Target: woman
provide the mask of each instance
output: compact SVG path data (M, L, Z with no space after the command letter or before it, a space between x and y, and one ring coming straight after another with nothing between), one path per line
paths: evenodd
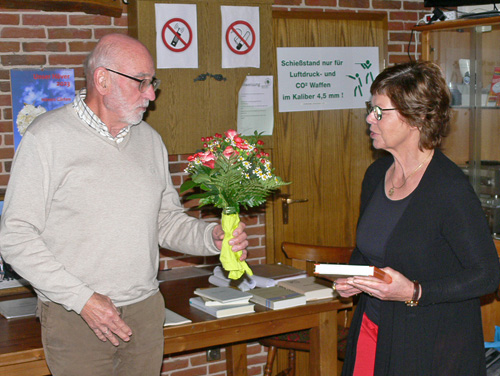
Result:
M386 69L375 79L371 87L372 98L367 117L374 148L386 150L390 155L377 160L368 168L362 186L360 217L357 230L357 246L349 263L371 265L381 267L393 279L390 284L373 277L354 277L338 279L335 287L342 297L348 297L361 293L349 335L343 375L365 376L412 375L474 376L486 374L484 348L479 297L495 291L500 282L500 269L496 250L478 198L462 171L438 149L447 132L450 119L450 95L439 66L428 62L399 64Z

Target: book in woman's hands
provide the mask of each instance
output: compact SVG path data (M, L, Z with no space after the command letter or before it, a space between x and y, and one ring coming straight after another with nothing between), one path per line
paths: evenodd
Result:
M343 278L355 276L373 276L382 280L387 283L391 283L392 279L389 275L379 268L374 266L360 265L338 264L315 264L315 269L314 273L318 275L325 276L329 277L333 279L338 278Z

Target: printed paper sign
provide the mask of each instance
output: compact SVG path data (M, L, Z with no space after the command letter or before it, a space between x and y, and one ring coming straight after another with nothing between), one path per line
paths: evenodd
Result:
M73 101L75 95L74 76L74 69L57 69L55 70L11 70L10 74L11 78L12 96L14 140L15 150L19 144L24 133L35 117L41 114L64 105Z
M226 6L221 6L222 24L222 68L228 68L251 67L260 68L260 46L259 7Z
M277 48L278 86L279 112L310 111L340 109L365 108L365 102L370 100L370 85L379 72L379 52L378 47L306 47L302 48Z
M195 4L155 4L156 26L156 34L157 68L198 68L198 52L197 29L197 17Z
M181 18L173 18L166 22L162 30L162 36L163 44L170 50L174 52L182 52L189 48L193 39L193 35L192 30L188 22Z
M255 131L264 135L272 135L273 129L273 76L247 76L239 92L238 102L237 129L238 133L245 135L253 135Z
M238 55L244 55L250 53L254 48L256 39L255 32L251 24L245 21L239 20L232 23L228 28L226 32L226 41L227 45L232 52Z

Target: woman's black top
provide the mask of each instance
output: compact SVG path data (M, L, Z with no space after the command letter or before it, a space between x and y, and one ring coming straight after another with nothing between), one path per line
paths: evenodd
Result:
M367 207L359 221L357 232L357 247L371 265L381 268L385 266L385 248L387 240L401 217L409 202L411 194L405 198L400 200L391 200L386 196L383 181L378 186ZM380 304L380 300L374 297L368 297L365 313L372 322L378 325Z

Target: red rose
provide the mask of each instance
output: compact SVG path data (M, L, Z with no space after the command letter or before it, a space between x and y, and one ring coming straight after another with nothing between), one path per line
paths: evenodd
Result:
M240 149L245 150L249 149L249 145L242 140L244 142L236 142L236 146L236 147ZM236 141L236 139L234 140Z
M205 152L202 152L198 153L198 155L203 165L213 169L215 165L215 157L213 153L209 151Z
M229 157L235 153L235 152L234 148L232 146L228 146L223 152L223 155L227 158L231 158Z
M190 156L187 158L189 162L191 162L198 158L198 156L199 158L201 153L197 152L199 153L195 153L195 154Z
M234 130L232 129L229 129L229 130L225 132L226 137L227 137L232 140L235 139L233 138L239 134Z
M204 161L203 165L212 169L214 169L215 165L215 161L213 160L205 162Z

